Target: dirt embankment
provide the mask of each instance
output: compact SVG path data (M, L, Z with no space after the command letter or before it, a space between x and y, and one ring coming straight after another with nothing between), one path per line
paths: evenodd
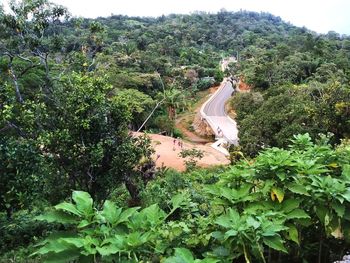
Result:
M207 121L202 119L199 112L198 112L195 117L192 125L194 129L195 133L203 137L211 137L215 135Z
M176 122L176 127L181 131L184 136L184 139L190 142L203 144L205 143L214 142L212 137L214 134L210 127L206 122L202 120L200 114L200 110L203 104L220 86L211 87L208 91L202 92L202 98L197 102L189 112L189 113L183 114L179 116Z
M244 77L242 75L239 79L238 84L238 91L241 92L250 92L251 88L245 81Z
M251 86L248 85L245 81L243 76L242 75L239 79L236 88L237 86L237 92L240 93L250 92L251 90ZM233 119L237 118L236 117L236 113L235 110L232 106L232 101L233 97L232 97L226 102L225 109L226 111L229 116Z
M185 118L181 119L181 118L177 120L176 124L176 128L180 130L184 137L184 139L190 142L198 144L205 144L211 142L211 140L207 137L211 135L209 132L204 133L201 131L207 131L207 128L205 124L201 121L197 114L194 121L189 124L190 126L191 124L194 129L194 131L189 130L185 125L186 120ZM195 121L198 119L199 118L199 121ZM197 128L195 127L200 126Z

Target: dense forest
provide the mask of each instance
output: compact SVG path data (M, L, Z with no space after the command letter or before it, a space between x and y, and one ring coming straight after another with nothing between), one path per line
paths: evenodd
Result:
M10 3L11 13L0 8L0 262L238 262L331 262L342 258L350 248L350 37L332 32L320 34L294 26L270 14L245 11L233 12L222 10L216 14L197 12L190 15L171 15L154 18L116 15L106 18L88 19L71 17L67 9L44 0L24 0ZM154 151L147 135L135 137L132 132L140 129L146 133L160 133L177 137L183 136L175 126L177 115L187 111L197 101L199 92L219 83L227 76L232 76L250 86L251 92L235 93L228 105L235 111L239 128L240 146L230 148L231 165L206 169L192 168L182 173L165 167L157 168L153 157ZM225 72L221 71L220 60L233 56L237 59Z

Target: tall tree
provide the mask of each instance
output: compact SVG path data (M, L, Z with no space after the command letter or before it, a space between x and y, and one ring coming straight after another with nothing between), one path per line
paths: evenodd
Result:
M48 2L47 0L24 0L19 2L10 1L11 13L0 12L0 22L2 31L1 33L2 37L0 41L0 55L7 57L7 64L9 76L12 81L16 94L17 99L19 103L23 103L24 99L23 94L23 88L20 84L19 79L33 68L44 66L45 80L43 88L47 95L50 91L50 81L49 54L53 51L53 41L59 32L59 25L62 19L67 13L65 8Z

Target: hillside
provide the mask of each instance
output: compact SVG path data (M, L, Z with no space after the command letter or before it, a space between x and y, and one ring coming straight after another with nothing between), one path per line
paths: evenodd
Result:
M325 35L315 33L304 28L298 28L270 14L244 11L230 12L223 11L216 14L197 13L190 15L172 15L155 18L147 18L116 16L94 20L106 29L100 47L106 61L106 56L113 56L115 63L108 71L115 86L122 88L135 88L155 98L155 91L161 91L163 86L158 81L161 76L165 86L182 91L182 96L177 95L178 111L184 111L187 105L192 103L198 90L206 89L214 83L207 77L213 77L218 84L224 76L220 73L219 60L224 57L233 55L238 58L238 63L232 63L226 74L231 74L253 88L253 93L238 96L230 106L238 112L237 118L241 135L240 139L244 152L252 156L264 146L286 146L290 137L294 134L309 132L314 138L318 133L334 133L333 142L339 142L341 138L349 136L349 116L350 37L331 32ZM145 128L159 129L171 135L171 126L163 124L164 118L153 117ZM255 97L260 99L251 106L244 100L254 101ZM286 113L280 114L280 107L286 107ZM90 20L85 20L81 25L86 28ZM101 68L103 63L98 64Z
M10 1L11 12L5 12L0 4L0 262L125 262L190 263L269 262L331 262L341 258L349 251L350 229L350 37L331 32L322 35L291 25L270 14L245 11L210 14L199 12L189 15L173 15L151 18L116 16L95 19L71 18L67 9L44 0ZM247 92L235 93L225 107L235 113L241 145L229 147L229 160L205 146L198 146L180 138L189 134L201 142L195 133L202 126L198 117L193 128L194 112L209 89L216 86L226 77L248 87ZM229 57L233 58L223 73L219 61ZM179 167L179 154L187 158L187 165ZM206 169L195 167L202 154L194 146L206 152L199 164ZM186 171L181 172L162 166L160 162L179 169ZM206 167L212 164L226 164L216 167Z

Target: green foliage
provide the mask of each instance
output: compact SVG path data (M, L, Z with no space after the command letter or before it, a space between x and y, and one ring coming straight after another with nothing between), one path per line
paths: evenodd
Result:
M177 128L174 128L173 133L173 137L176 138L184 138L184 136L181 130Z
M184 159L184 161L186 168L187 171L193 170L197 165L197 161L201 159L205 156L204 155L203 151L199 150L195 148L191 148L193 149L183 149L179 154L180 157ZM197 158L198 160L196 160Z
M169 135L176 133L175 126L175 121L170 119L169 118L168 114L162 114L164 115L159 115L157 116L149 123L148 128L159 130L161 133Z
M220 182L206 185L204 197L202 190L203 186L194 184L202 175L195 173L193 178L188 174L182 179L176 179L190 191L192 199L208 205L199 206L199 212L205 214L209 212L207 217L196 219L202 221L197 236L203 231L211 232L212 238L207 246L212 250L208 254L224 262L230 258L245 258L246 261L265 260L269 257L272 261L278 258L278 254L270 251L275 250L295 255L293 263L302 259L310 260L320 252L326 261L335 259L338 252L347 246L346 235L349 224L344 212L348 210L350 203L346 201L348 180L344 178L348 173L349 158L343 158L344 154L348 153L349 149L346 145L340 147L335 151L328 145L325 137L321 138L319 144L313 144L309 134L295 136L289 150L273 148L265 150L252 162L245 160L218 174ZM164 184L162 195L180 187L173 186L169 188ZM311 247L319 247L319 242L322 242L320 251ZM203 195L201 199L197 199L199 194ZM333 243L334 237L339 240ZM198 248L191 251L202 251ZM323 204L328 204L326 209ZM218 226L209 227L214 224ZM170 178L165 181L170 182Z
M252 92L248 93L238 93L234 95L230 102L232 107L236 110L236 115L237 113L236 119L239 121L243 121L244 117L248 115L253 114L257 111L262 104L264 100L264 99L261 93L257 92Z
M17 212L13 212L10 219L3 213L0 214L0 233L1 237L0 246L0 254L5 256L0 257L0 262L5 262L8 256L8 262L10 262L10 258L16 258L18 255L16 250L20 247L24 248L22 252L27 258L30 253L34 252L32 245L32 243L37 241L37 238L41 237L45 232L54 230L54 226L49 226L43 222L34 221L33 218L43 211L37 208L34 210L27 210L23 209ZM21 257L17 257L19 258L14 262L20 262Z
M243 153L242 152L242 147L240 146L230 145L229 150L229 155L230 163L232 164L236 164L237 162L243 158L245 158Z
M271 91L258 101L252 101L256 94L242 94L233 99L233 103L237 113L237 120L240 126L240 142L243 148L243 152L248 155L253 156L262 148L271 146L284 147L288 145L286 138L290 138L295 134L308 132L314 138L320 133L326 133L330 132L334 134L331 142L337 142L348 135L349 124L347 120L348 113L345 109L349 99L349 89L344 85L340 85L336 83L332 83L325 84L315 83L308 86L291 86L285 87Z
M36 218L41 220L66 224L69 231L58 233L54 233L45 240L39 244L40 248L33 255L39 255L44 256L45 262L68 262L71 260L84 260L90 262L100 259L107 262L137 262L148 256L150 251L157 252L166 249L159 238L158 232L165 219L181 206L183 201L180 196L175 196L172 200L172 209L168 215L155 204L141 210L138 208L132 208L124 209L116 207L114 203L107 200L104 204L102 210L98 210L94 208L92 199L88 193L79 191L74 191L72 197L73 203L64 202L55 206L53 211Z
M218 260L207 258L202 260L198 259L194 259L192 254L188 249L184 248L175 248L175 252L173 257L168 258L163 262L166 263L214 263L219 262Z
M43 194L39 192L42 189L44 177L43 176L46 172L47 167L43 157L38 150L36 143L32 140L16 140L10 137L4 137L0 139L0 164L1 162L0 171L1 175L0 180L0 212L6 212L9 219L16 210L32 208L35 200L42 198Z
M51 181L54 185L60 177L67 176L68 180L61 182L61 196L66 193L64 189L76 188L88 191L96 198L105 199L112 186L125 181L126 173L136 167L142 156L147 156L147 145L142 142L143 138L133 138L127 135L127 125L130 120L132 111L125 101L116 99L110 100L106 97L111 88L103 78L94 78L88 75L74 74L62 79L61 83L54 92L54 104L49 107L46 123L53 123L40 136L44 152L49 152L48 158L57 168L59 172L55 177L51 177Z
M211 87L214 83L214 81L212 79L208 78L202 78L204 79L200 79L196 84L196 88L200 91L205 90Z
M172 87L172 88L164 90L164 92L161 96L165 99L164 100L163 104L167 107L168 116L170 120L175 120L176 115L176 111L177 109L182 107L182 108L186 107L186 98L184 93L180 90L176 88Z
M345 248L349 242L347 234L350 230L349 218L346 213L350 207L348 174L350 165L349 157L344 159L342 155L349 152L349 146L344 145L336 150L332 149L325 138L315 145L308 134L295 136L288 150L276 148L269 148L259 154L252 162L242 161L228 169L218 170L218 177L213 181L211 171L193 171L182 178L180 173L168 172L167 176L149 184L143 194L144 197L153 196L160 199L147 200L151 203L161 201L162 210L157 204L147 204L144 209L134 208L123 209L116 207L112 201L105 201L102 210L94 209L91 197L85 192L74 191L72 198L74 203L65 202L55 206L55 210L37 218L39 219L64 224L70 235L53 236L41 243L41 247L35 254L44 255L50 258L66 255L66 263L69 255L76 259L85 257L89 261L96 259L121 261L130 260L153 260L157 262L231 262L235 260L273 262L279 258L286 259L293 255L293 262L304 260L311 261L315 254L322 254L327 261L334 260L339 250ZM171 248L175 248L174 255L170 256L173 252Z
M113 98L116 104L122 104L126 105L132 116L132 121L135 128L133 128L137 130L138 128L147 117L147 116L151 111L151 107L154 106L154 102L152 98L145 94L137 90L131 89L125 89L127 90L122 90L116 94Z
M143 201L144 205L158 204L162 209L168 209L168 202L171 198L174 195L180 190L182 190L187 187L187 185L181 173L180 173L175 170L171 169L167 169L164 174L159 176L156 180L152 181L144 188L142 194L141 192L141 197Z
M238 257L243 251L246 261L251 261L250 257L263 258L264 252L260 247L264 244L273 249L291 253L297 249L294 245L290 244L286 247L283 241L291 240L302 247L313 242L319 242L325 235L330 245L331 237L343 239L349 225L344 212L349 205L347 198L347 188L349 183L344 177L340 177L339 170L340 166L346 168L349 160L341 160L337 154L326 143L312 144L309 134L296 136L289 150L270 148L260 153L252 163L244 162L233 167L231 171L224 176L218 185L208 187L207 191L217 199L212 200L216 205L231 206L233 210L228 210L216 221L225 230L216 234L217 239L228 240L232 235L232 242L236 244L228 246L238 249L235 253ZM311 224L315 224L311 234L309 229L306 240L302 238L303 229L311 227ZM323 233L317 232L320 227L324 229ZM251 246L248 254L246 245ZM250 231L255 228L253 237ZM321 246L319 253L324 253ZM241 222L236 225L232 222ZM271 230L268 230L271 222Z

